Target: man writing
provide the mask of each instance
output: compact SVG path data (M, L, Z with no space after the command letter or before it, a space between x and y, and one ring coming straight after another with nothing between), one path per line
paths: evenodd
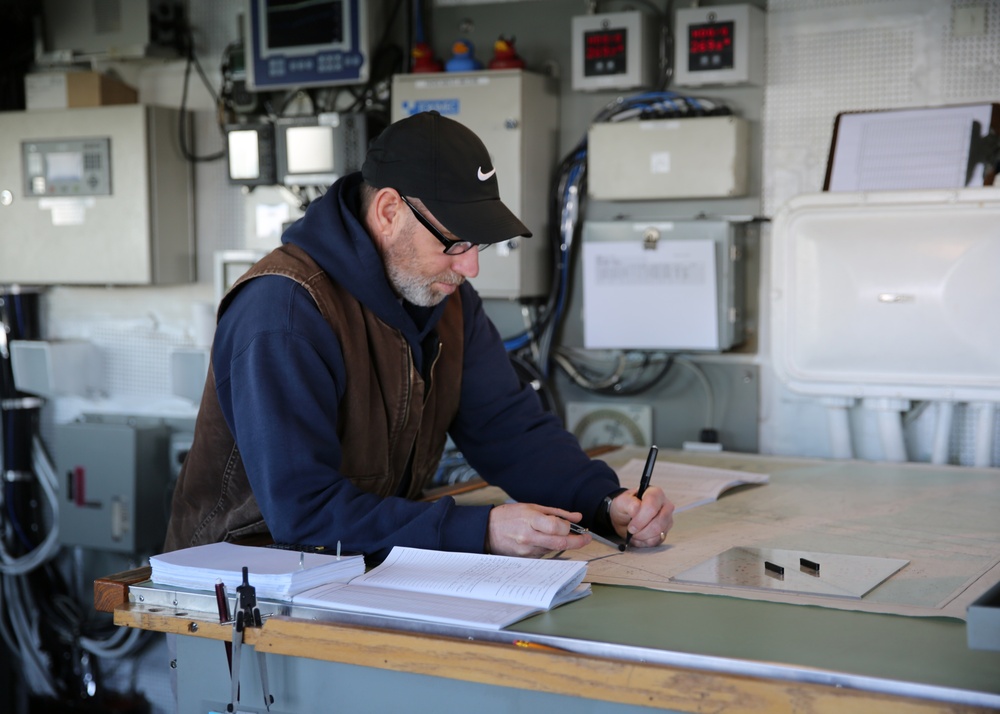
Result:
M590 542L590 534L570 534L570 522L629 539L636 548L660 545L671 525L673 507L659 488L649 488L641 501L622 487L608 465L590 459L512 369L500 338L468 280L478 275L478 250L529 232L500 200L497 179L488 151L474 132L432 111L391 124L370 147L362 172L339 179L282 237L283 245L261 260L236 283L220 304L210 370L191 448L177 483L165 550L268 534L277 542L341 546L378 557L396 546L537 557L551 551L579 548ZM431 503L415 501L434 476L448 433L476 472L518 501L498 506L459 506L448 496Z

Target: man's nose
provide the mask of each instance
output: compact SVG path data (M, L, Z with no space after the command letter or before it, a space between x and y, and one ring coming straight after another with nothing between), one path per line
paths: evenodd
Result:
M478 248L474 246L473 248L459 255L453 257L452 267L456 272L465 277L471 279L477 277L479 270L479 252Z

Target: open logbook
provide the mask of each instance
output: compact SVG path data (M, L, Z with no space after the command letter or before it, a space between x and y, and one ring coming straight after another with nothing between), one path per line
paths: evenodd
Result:
M586 573L587 563L415 549L396 546L382 564L346 583L334 582L307 590L294 596L292 603L353 612L384 615L447 624L499 629L534 614L590 594L590 585L582 582Z

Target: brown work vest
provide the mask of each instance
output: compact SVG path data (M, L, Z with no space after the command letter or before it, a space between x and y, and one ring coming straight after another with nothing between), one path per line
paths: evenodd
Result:
M463 361L463 317L460 296L456 293L448 300L437 328L439 346L426 382L416 370L409 345L400 332L384 323L327 274L300 248L286 244L266 256L237 281L234 287L262 275L281 275L296 281L308 291L340 343L347 374L344 394L338 406L336 435L342 446L342 464L329 464L361 489L383 496L396 495L411 463L407 497L416 498L433 478L445 445L447 429L458 411ZM178 477L164 551L208 543L270 534L251 489L237 444L225 422L216 391L214 370L210 367L198 415L193 443ZM218 309L221 316L235 290L231 290ZM284 475L293 490L295 474Z

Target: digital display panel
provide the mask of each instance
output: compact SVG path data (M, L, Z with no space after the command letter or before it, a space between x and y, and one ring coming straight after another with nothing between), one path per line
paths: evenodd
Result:
M735 21L723 21L719 22L690 25L688 33L688 68L690 72L730 69L734 68L734 48L733 41L735 25Z
M84 167L84 158L82 152L61 151L48 153L45 157L47 179L51 182L67 181L72 182L79 182L83 179Z
M327 46L344 41L344 13L343 0L334 0L327 2L302 2L302 0L267 0L266 5L266 30L270 49L284 49L307 46Z
M334 128L326 125L304 126L288 127L285 134L286 148L286 165L288 174L333 173L336 169L336 160L334 148Z
M623 74L627 72L627 28L615 28L589 31L584 33L584 76L594 76Z

